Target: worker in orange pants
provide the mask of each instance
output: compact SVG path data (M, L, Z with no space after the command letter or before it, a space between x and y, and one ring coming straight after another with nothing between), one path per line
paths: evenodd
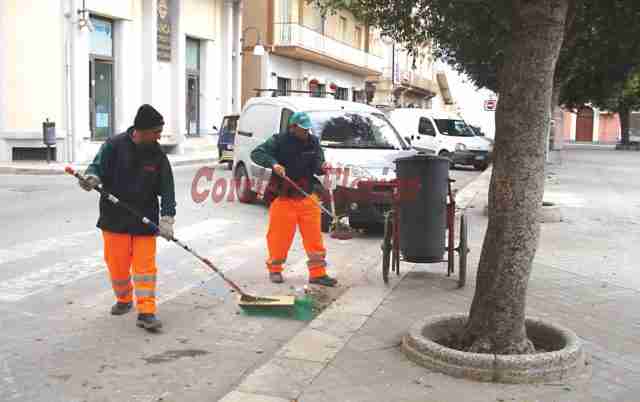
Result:
M150 105L142 105L138 110L132 126L124 132L106 140L85 172L85 177L78 183L84 190L90 191L99 186L139 212L157 226L158 230L151 227L122 207L114 204L105 196L101 196L99 203L100 214L96 226L102 230L104 245L104 257L107 264L116 300L110 311L114 315L124 315L133 308L133 291L135 286L138 314L136 326L152 331L162 328L162 323L156 316L155 290L156 286L156 239L158 235L172 241L176 210L174 179L170 162L158 143L164 126L163 116Z
M326 253L321 233L321 210L311 197L318 197L314 194L310 197L300 198L277 197L270 206L269 219L269 229L267 235L267 239L270 258L267 263L268 270L272 274L281 274L296 231L296 227L299 226L303 241L303 245L308 257L308 263L309 275L312 283L326 277L326 263L325 259Z
M131 305L133 301L133 293L134 287L137 300L137 309L140 314L155 314L156 310L155 295L155 288L157 269L155 261L156 249L156 236L136 236L126 233L118 233L103 231L104 249L104 257L108 267L112 285L117 301L121 305Z
M267 262L270 280L275 283L284 283L282 272L284 264L295 234L296 227L300 228L304 247L308 257L309 283L327 286L336 286L337 280L326 274L326 250L323 244L321 229L321 210L316 203L322 186L315 175L324 175L330 168L324 157L318 138L310 134L311 124L310 116L303 112L295 112L289 118L287 132L276 134L252 151L251 157L254 162L266 168L271 168L273 173L266 191L276 196L270 206L267 240L269 255ZM305 195L286 182L282 177L288 177L304 190L309 196Z

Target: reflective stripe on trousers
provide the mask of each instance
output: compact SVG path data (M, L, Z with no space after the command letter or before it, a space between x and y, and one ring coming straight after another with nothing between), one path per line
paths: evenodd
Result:
M133 290L135 286L138 313L156 313L155 292L157 268L155 263L156 253L156 236L141 236L103 231L104 249L104 255L110 275L114 292L118 302L127 303L133 301ZM131 282L133 272L133 287Z
M303 245L308 256L307 264L311 278L320 277L326 275L326 250L323 244L321 229L321 211L312 198L317 196L313 195L310 197L297 199L292 198L278 197L272 202L269 211L269 227L267 235L267 240L269 252L269 258L267 262L267 267L270 272L282 272L287 256L295 235L296 227L300 229Z

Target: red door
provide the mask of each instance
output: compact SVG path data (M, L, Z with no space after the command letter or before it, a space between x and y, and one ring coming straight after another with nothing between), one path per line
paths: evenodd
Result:
M590 108L581 108L578 113L576 127L576 142L593 142L593 131L594 119L593 110Z

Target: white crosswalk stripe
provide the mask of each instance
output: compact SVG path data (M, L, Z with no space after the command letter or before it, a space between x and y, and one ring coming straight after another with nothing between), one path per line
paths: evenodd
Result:
M51 289L57 286L66 285L95 274L105 270L105 266L102 249L86 257L56 263L46 268L0 282L0 301L7 302L16 302L28 297ZM223 219L210 219L194 225L176 229L176 236L181 240L187 242L194 239L205 237L210 238L224 236L224 228L232 224L233 220ZM163 239L158 239L158 253L169 247L176 247L171 245Z
M185 257L181 259L180 263L174 266L163 266L159 263L158 281L156 287L157 305L171 300L192 289L202 281L219 277L206 266L190 255L185 253ZM251 254L255 249L264 247L264 239L260 237L247 240L216 249L211 252L203 252L202 255L207 258L225 274L255 259ZM110 289L101 292L96 295L87 296L86 300L81 300L77 304L85 308L90 308L107 305L113 301L114 297L109 282L105 280L103 288ZM256 269L264 269L264 262L260 261Z
M96 229L89 231L79 232L57 237L53 237L31 242L21 243L9 248L4 249L0 249L0 265L7 263L31 258L47 252L54 252L66 247L70 248L79 246L85 243L86 239L96 236Z

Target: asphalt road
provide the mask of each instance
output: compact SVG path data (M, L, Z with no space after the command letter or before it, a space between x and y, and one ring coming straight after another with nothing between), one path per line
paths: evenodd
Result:
M98 194L81 191L75 179L66 176L0 175L0 294L0 401L185 401L216 400L250 370L273 353L304 326L303 322L240 316L232 295L221 280L182 249L158 239L158 314L166 326L160 335L150 335L134 326L135 312L123 317L111 317L108 312L114 299L103 260L101 235L96 227ZM215 203L210 196L201 202L193 202L192 186L198 167L179 167L174 169L177 198L176 236L221 267L231 276L258 293L290 292L306 284L306 259L298 237L290 254L286 286L279 288L267 282L265 270L267 209L261 205L247 205L225 199ZM327 293L328 302L361 278L353 253L379 253L380 235L372 234L343 243L326 237L330 267L343 286ZM454 170L455 188L461 188L479 173L469 170ZM225 167L216 167L215 178L231 178ZM197 191L205 190L207 182L202 180Z

